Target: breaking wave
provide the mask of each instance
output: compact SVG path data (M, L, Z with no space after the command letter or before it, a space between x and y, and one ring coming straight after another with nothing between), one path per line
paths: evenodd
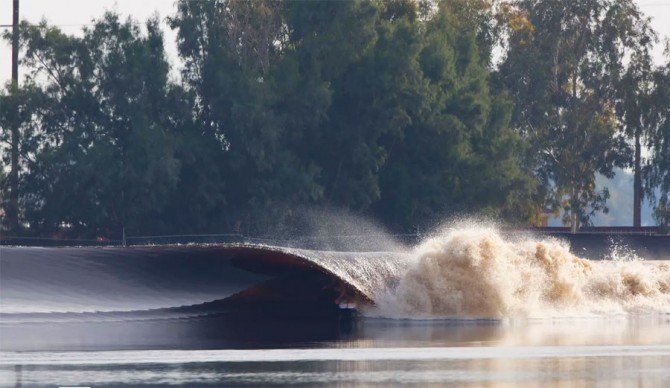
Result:
M460 317L465 318L558 318L629 314L670 313L670 265L666 262L643 261L629 252L622 256L620 248L613 249L609 260L595 261L583 259L571 253L569 244L558 239L527 236L506 236L494 227L470 225L449 228L423 242L412 251L406 272L399 277L397 286L376 297L376 307L368 314L387 317L416 318Z
M450 226L412 248L399 248L397 244L376 252L317 250L243 244L187 245L93 248L44 248L2 247L0 279L0 323L60 319L134 319L199 315L229 311L265 310L284 305L300 314L321 311L337 314L335 284L345 284L364 315L389 318L453 318L457 319L556 318L599 316L618 314L670 314L670 261L643 260L625 245L587 236L569 237L573 243L586 237L592 247L610 246L609 260L593 260L594 252L571 246L565 239L506 233L493 226L471 223ZM654 243L666 246L665 238Z

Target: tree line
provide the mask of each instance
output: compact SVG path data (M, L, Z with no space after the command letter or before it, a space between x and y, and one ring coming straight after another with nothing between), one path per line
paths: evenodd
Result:
M667 225L670 194L670 64L655 66L651 53L659 38L633 0L516 0L504 2L481 0L318 1L179 0L168 24L176 33L181 66L173 65L166 55L160 21L153 17L144 23L107 12L75 37L46 23L20 23L22 84L7 84L0 91L0 118L3 167L0 174L3 233L16 235L120 238L121 234L237 232L262 235L296 227L301 209L326 206L368 216L399 232L433 225L447 216L474 214L523 225L538 224L547 213L562 214L564 223L576 230L599 211L607 211L608 190L595 188L596 174L612 177L618 167L635 171L636 226L642 197L652 199L659 224Z

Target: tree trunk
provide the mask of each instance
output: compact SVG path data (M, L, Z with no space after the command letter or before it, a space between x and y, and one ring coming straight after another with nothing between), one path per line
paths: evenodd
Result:
M570 200L571 201L570 205L571 209L570 218L570 227L571 233L577 233L579 230L579 221L578 214L579 200L577 196L577 191L573 188L572 190L573 194Z
M579 207L579 198L577 189L575 187L575 182L573 182L572 194L571 201L571 210L570 219L571 233L577 233L579 229L578 211ZM577 95L577 73L578 63L579 62L575 61L574 66L572 77L572 93L571 108L574 112L576 111ZM575 123L570 124L570 132L573 136L577 136L577 127Z
M633 226L637 228L641 227L641 204L643 196L642 190L641 167L641 141L640 143L641 132L638 128L635 133L635 149L634 172L634 215Z
M579 229L579 224L577 214L574 210L571 213L570 219L571 223L570 227L571 233L577 233Z
M18 198L19 190L18 185L19 181L18 177L19 169L19 140L18 115L14 115L11 125L11 154L10 171L8 175L8 187L9 185L8 205L6 208L6 212L7 226L12 233L17 233L19 229L18 212Z

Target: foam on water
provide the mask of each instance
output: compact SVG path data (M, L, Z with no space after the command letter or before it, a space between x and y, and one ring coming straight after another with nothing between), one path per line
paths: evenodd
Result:
M377 296L377 308L368 314L387 317L409 318L461 317L466 318L560 318L598 316L618 314L643 314L670 313L670 266L666 263L647 262L617 248L613 250L612 260L592 261L578 257L571 253L568 244L557 239L504 235L496 227L471 224L447 228L417 246L410 255L409 264L404 274L399 275L398 285Z

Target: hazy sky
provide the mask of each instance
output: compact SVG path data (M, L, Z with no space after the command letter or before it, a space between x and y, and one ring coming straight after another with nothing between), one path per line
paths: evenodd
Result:
M141 22L156 13L163 19L174 12L175 0L20 0L20 18L36 23L45 18L52 24L58 25L63 31L71 33L78 33L84 25L89 23L91 19L99 17L105 10L115 10L124 15L130 15ZM636 0L642 10L652 18L652 25L659 33L664 38L670 37L670 0ZM3 41L0 45L0 84L4 84L11 77L11 53L10 46ZM12 21L12 0L0 0L0 25L9 25ZM174 42L175 34L164 24L166 37L166 48L171 58L176 58L176 48ZM661 60L662 48L657 49L657 59Z
M20 19L36 23L45 18L50 24L58 25L65 33L79 34L83 26L90 23L92 19L99 18L106 10L114 10L124 16L130 16L142 22L156 13L164 21L165 17L174 14L176 0L20 0ZM3 41L0 45L0 83L3 84L11 78L11 47ZM0 25L7 25L12 23L12 0L0 0ZM166 40L166 49L171 57L176 58L177 52L175 42L175 34L163 22L163 29Z

